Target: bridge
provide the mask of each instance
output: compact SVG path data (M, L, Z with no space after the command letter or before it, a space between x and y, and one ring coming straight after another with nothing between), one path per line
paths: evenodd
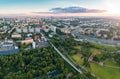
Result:
M70 65L72 66L70 67L72 67L78 72L81 74L82 74L82 71L78 68L71 62L68 60L69 59L65 57L52 43L50 43L54 49L65 61Z

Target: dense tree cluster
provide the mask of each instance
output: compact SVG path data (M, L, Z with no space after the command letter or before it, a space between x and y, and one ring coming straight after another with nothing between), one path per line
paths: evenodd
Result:
M52 78L55 79L65 79L69 73L72 73L72 75L68 78L73 79L79 79L85 77L81 75L81 76L62 59L54 50L53 48L49 47L45 48L41 48L32 50L25 51L22 51L21 53L13 55L1 56L0 57L0 79L48 79L48 77L47 72L55 70L60 70L60 74L57 75Z

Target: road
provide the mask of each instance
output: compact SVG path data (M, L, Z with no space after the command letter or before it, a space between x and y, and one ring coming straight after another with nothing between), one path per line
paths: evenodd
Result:
M15 26L10 30L7 32L10 33L16 28Z
M78 68L65 57L52 43L50 43L55 50L66 62L70 65L78 72L81 74L82 74L82 71Z
M90 41L101 44L111 46L119 46L120 45L120 41L118 40L104 39L96 38L92 36L89 36L81 34L76 30L72 31L71 34L75 36L79 36L83 38L84 39L88 39L86 40Z
M14 25L8 32L9 34L15 29L20 27L21 26Z

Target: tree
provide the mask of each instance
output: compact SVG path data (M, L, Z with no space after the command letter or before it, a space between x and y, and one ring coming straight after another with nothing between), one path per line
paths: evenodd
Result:
M115 53L114 55L114 59L117 63L119 66L120 68L120 53Z
M88 62L93 60L93 59L95 56L100 54L100 51L99 51L95 49L91 49L90 52L91 53L88 59Z

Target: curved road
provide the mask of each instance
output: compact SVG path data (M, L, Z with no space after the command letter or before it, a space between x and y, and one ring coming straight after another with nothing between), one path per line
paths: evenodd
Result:
M81 74L82 74L82 71L78 68L65 57L52 43L50 43L57 53L69 64L78 72Z

